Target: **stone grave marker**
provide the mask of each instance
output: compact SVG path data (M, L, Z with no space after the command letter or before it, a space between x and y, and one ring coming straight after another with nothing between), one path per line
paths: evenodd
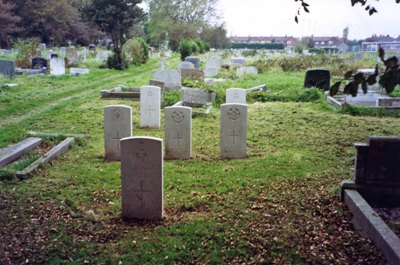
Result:
M206 70L207 68L211 68L220 69L222 64L222 62L220 58L218 57L208 57L205 65Z
M192 108L188 107L176 106L166 107L165 110L165 159L190 159L192 151Z
M246 89L236 88L231 88L226 90L226 103L233 103L246 104L246 96L247 92Z
M217 74L218 76L219 70L218 68L205 68L204 73L206 78L207 77L215 77Z
M149 81L149 85L152 86L156 86L161 88L161 94L163 94L164 88L164 82L159 80L152 79L150 80Z
M162 157L163 144L161 139L149 137L129 137L121 140L121 194L122 218L127 219L160 220L163 218L164 207L163 202L163 155Z
M162 81L164 82L164 88L167 90L181 89L181 75L179 71L175 70L155 70L153 73L153 78L151 79Z
M379 97L377 100L377 106L380 107L400 108L400 99L399 97L393 98L387 98Z
M387 137L369 137L368 144L356 144L355 146L357 150L354 182L356 184L373 186L378 185L386 185L390 187L396 186L400 187L400 172L399 168L400 162L400 137L397 136Z
M247 105L243 104L222 104L220 114L220 154L222 158L245 158L247 155Z
M44 50L47 48L46 45L46 43L40 43L39 45L39 49L43 51Z
M181 75L182 79L195 80L204 81L205 75L203 71L202 70L194 69L182 69L181 71Z
M196 89L183 87L181 90L181 102L182 100L184 106L195 107L202 107L208 103L213 102L215 99L216 94L212 91L206 91L202 89Z
M4 60L0 59L0 75L4 75L6 77L13 77L15 74L15 62L13 61L8 60Z
M111 105L104 108L104 135L105 157L108 161L121 161L121 156L120 139L132 136L132 108L128 106L120 105Z
M252 75L257 75L258 73L258 71L256 67L252 66L248 67L239 67L236 71L236 75L240 77L244 76L245 74Z
M35 69L45 69L43 68L47 69L47 65L48 61L46 59L42 58L33 58L32 61L32 68Z
M50 74L56 76L65 75L65 62L63 58L53 58L51 59L50 60Z
M99 61L106 61L108 58L108 53L105 51L98 51L97 55L96 56L96 60Z
M193 63L195 67L195 69L199 69L200 67L200 62L201 62L199 57L191 56L189 56L185 58L185 61Z
M160 70L166 70L169 64L167 60L164 58L162 58L159 62Z
M161 91L160 87L152 86L142 86L140 89L140 127L145 128L160 128L161 122Z
M64 57L66 54L66 49L68 48L64 47L60 47L60 52Z
M306 72L306 74L304 84L304 88L316 87L325 91L330 89L330 74L329 70L321 69L311 69Z
M88 74L90 73L90 69L84 68L70 68L70 76L78 76Z
M245 66L246 65L246 61L245 58L239 57L232 57L231 59L231 63L234 64L241 66Z
M65 56L67 60L68 64L68 66L76 66L78 63L78 55L77 51L75 47L67 47Z
M184 69L194 69L195 67L193 63L184 61L185 62L181 62L178 66L178 71L180 71L180 72Z

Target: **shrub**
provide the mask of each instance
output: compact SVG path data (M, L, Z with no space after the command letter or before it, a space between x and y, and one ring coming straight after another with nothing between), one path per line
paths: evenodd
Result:
M229 46L229 48L234 49L264 49L283 50L284 48L284 44L280 43L230 43Z
M123 53L121 54L118 53L114 50L111 56L108 57L107 62L107 68L112 69L122 70L127 68L128 67L128 63Z
M126 42L123 47L123 52L126 59L129 64L133 64L138 65L143 64L147 62L149 58L149 49L146 42L141 38L137 38L135 39L131 39Z
M31 59L40 55L38 52L39 43L40 43L38 38L31 38L23 40L21 39L17 39L13 46L17 51L16 64L17 67L28 68L31 66Z
M180 42L179 50L181 55L181 60L184 61L186 57L191 56L193 52L192 45L192 41L188 39L185 39Z

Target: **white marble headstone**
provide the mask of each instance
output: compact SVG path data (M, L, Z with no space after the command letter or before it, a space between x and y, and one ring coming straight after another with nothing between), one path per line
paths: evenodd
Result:
M237 88L231 88L226 90L226 103L233 103L246 104L246 94L247 94L245 89Z
M140 127L145 128L160 128L161 122L161 88L156 86L144 86L140 88Z
M247 155L247 104L229 104L222 104L220 111L220 154L222 158L245 158Z
M162 157L163 144L161 139L149 137L129 137L121 140L121 173L122 217L128 219L159 220L163 219L163 155Z
M195 67L193 63L184 61L185 62L181 62L178 66L178 70L181 71L183 69L195 69Z
M192 150L192 108L188 107L177 106L175 107L166 107L165 110L165 159L190 159Z
M65 69L65 62L63 58L53 58L51 59L50 60L50 74L56 76L65 75L66 70Z
M132 108L128 106L120 105L111 105L104 108L104 135L105 157L108 161L118 161L121 159L120 148L120 139L132 136Z

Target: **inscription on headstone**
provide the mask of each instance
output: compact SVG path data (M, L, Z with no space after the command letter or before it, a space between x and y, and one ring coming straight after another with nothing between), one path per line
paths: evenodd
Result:
M160 128L161 122L161 104L160 99L161 95L161 91L160 87L152 86L144 86L140 88L140 127L145 128Z
M192 150L192 109L189 107L165 107L165 157L168 159L190 159Z
M226 103L235 103L246 104L246 95L247 93L245 89L237 88L231 88L226 90Z

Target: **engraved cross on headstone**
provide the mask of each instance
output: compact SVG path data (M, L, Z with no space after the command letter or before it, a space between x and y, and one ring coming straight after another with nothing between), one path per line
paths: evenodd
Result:
M236 138L236 137L240 136L234 131L236 130L233 130L232 134L228 135L231 136L233 139L233 144L235 144L236 140L235 142Z
M120 143L119 142L121 138L119 135L119 131L116 132L116 137L114 138L112 138L112 140L117 141L117 149L119 152L120 148Z
M179 132L177 132L176 135L177 136L173 138L177 141L177 145L179 148L180 144L180 140L182 140L183 139Z
M144 200L144 196L143 198L144 193L149 192L151 192L151 190L148 190L144 188L144 182L142 179L139 183L139 188L137 189L131 189L130 191L135 193L135 195L137 198L141 203L141 204L143 208L145 203Z

